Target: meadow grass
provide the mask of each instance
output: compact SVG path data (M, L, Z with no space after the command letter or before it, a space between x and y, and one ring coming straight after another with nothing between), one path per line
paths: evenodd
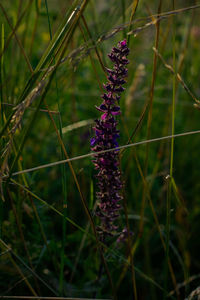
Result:
M48 0L1 0L0 5L0 101L1 116L0 129L1 140L0 205L0 295L1 299L161 299L197 299L199 293L200 264L199 255L200 251L199 232L200 227L199 140L200 127L199 74L200 57L199 50L200 28L199 23L200 1L132 0L109 1L79 0L58 1ZM129 229L127 239L119 245L114 238L109 245L100 240L96 227L100 221L95 215L97 204L96 193L98 189L90 146L90 139L93 135L92 128L99 114L94 105L100 105L103 85L106 81L106 67L111 67L107 54L121 39L126 39L130 50L126 89L120 101L122 113L118 118L120 131L119 154L123 185L123 201L118 222L120 227Z

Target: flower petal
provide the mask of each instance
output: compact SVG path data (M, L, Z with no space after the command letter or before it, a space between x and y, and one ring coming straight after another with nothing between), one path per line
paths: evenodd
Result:
M104 113L101 117L102 120L105 120L107 118L108 114L109 113Z

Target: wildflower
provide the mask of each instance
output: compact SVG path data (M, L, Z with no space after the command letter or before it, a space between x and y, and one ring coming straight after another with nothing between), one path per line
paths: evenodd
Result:
M91 141L91 149L95 152L118 147L119 130L117 130L117 122L116 117L121 113L119 103L120 95L125 89L121 86L126 82L124 79L127 75L127 69L125 66L130 62L126 59L129 52L126 41L126 39L118 43L118 48L114 47L108 56L114 64L113 69L106 69L108 74L107 78L108 82L103 85L106 92L101 96L103 100L102 104L98 107L96 107L102 114L100 119L96 120L95 119L96 125L93 129L95 134ZM101 223L98 229L104 241L105 236L114 236L117 232L117 227L113 222L118 218L121 207L119 203L122 198L120 191L122 187L121 176L119 169L118 149L114 150L114 151L96 155L93 161L95 167L98 172L96 176L98 181L98 186L99 190L96 195L98 199L98 208L96 214L101 220Z
M125 227L122 231L118 237L116 243L117 241L118 246L121 242L121 244L125 242L128 238L128 233L129 235L127 228ZM133 234L133 232L130 232L130 236L134 235Z

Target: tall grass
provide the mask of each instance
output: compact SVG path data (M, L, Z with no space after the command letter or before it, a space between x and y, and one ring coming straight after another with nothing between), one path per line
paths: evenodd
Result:
M124 1L103 1L83 0L69 1L33 0L27 1L21 0L7 1L0 2L0 107L1 164L0 183L1 190L0 213L0 297L7 299L44 299L84 299L194 299L199 293L200 266L199 261L200 244L198 237L200 223L199 196L199 129L199 47L200 29L198 21L200 5L197 1ZM128 228L128 238L121 245L113 241L109 246L100 241L96 228L99 222L95 215L97 185L90 150L93 122L99 116L94 107L102 102L100 98L106 78L105 67L111 67L106 55L122 37L128 40L130 51L129 75L125 93L121 99L122 115L118 118L120 130L120 166L124 184L123 191L124 201L120 216L120 224Z

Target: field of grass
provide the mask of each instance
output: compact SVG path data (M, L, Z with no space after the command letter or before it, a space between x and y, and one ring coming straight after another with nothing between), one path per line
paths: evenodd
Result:
M164 300L168 299L187 300L200 299L200 158L200 71L200 2L193 0L156 0L0 0L0 141L1 157L0 188L0 299L73 299ZM106 67L112 68L112 64L107 55L118 42L125 39L130 50L127 81L120 100L121 114L117 118L120 132L119 145L119 160L123 185L120 215L116 223L120 230L127 228L128 236L119 244L115 236L107 242L102 241L97 230L100 220L96 215L98 184L93 161L94 154L91 150L90 141L93 135L94 120L100 118L100 112L94 108L102 103L103 85L107 80Z

